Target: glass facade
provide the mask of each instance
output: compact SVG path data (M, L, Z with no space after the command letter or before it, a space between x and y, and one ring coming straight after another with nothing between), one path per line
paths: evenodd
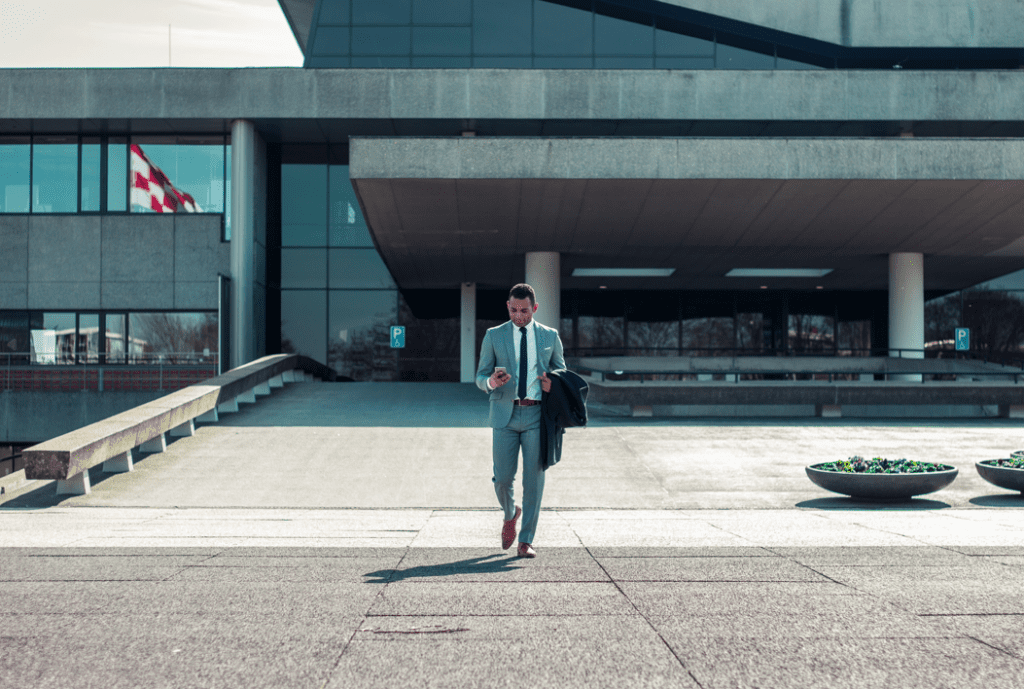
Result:
M95 364L215 364L218 356L218 320L215 312L119 312L101 311L79 312L9 311L0 311L0 363L54 365Z
M280 266L282 351L305 354L334 368L340 375L355 380L396 380L398 375L398 352L390 347L389 327L398 323L399 296L397 288L373 244L349 178L347 165L289 163L281 165L281 241ZM384 22L394 15L396 5L390 3L358 5L362 16L373 16Z
M648 10L628 8L617 3L588 0L321 0L319 15L315 19L305 66L310 67L400 68L517 68L622 69L810 69L816 66L762 41L738 40Z
M195 200L190 212L221 213L225 215L226 239L230 237L230 145L223 136L202 137L94 137L36 135L31 137L0 137L0 213L68 214L81 213L154 212L152 198L178 193ZM144 153L149 165L166 175L167 185L153 183L155 173L130 152L133 146Z

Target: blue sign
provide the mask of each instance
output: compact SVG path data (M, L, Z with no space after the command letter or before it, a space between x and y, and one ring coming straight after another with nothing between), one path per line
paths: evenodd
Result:
M391 326L390 331L391 335L390 340L390 344L391 348L405 348L405 326Z
M970 332L968 328L955 328L955 349L958 351L964 351L969 350L970 340Z

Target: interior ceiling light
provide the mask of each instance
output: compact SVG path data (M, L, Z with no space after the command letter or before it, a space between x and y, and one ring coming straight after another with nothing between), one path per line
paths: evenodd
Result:
M792 277L801 278L822 277L832 272L832 269L826 268L734 268L727 273L725 277L770 277L779 278Z
M572 273L572 277L670 277L674 272L675 268L575 268Z

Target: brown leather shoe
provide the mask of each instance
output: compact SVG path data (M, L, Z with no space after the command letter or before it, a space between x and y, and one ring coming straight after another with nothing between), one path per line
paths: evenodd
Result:
M518 549L517 553L519 557L530 558L536 557L536 551L532 548L531 544L527 543L519 542Z
M504 523L501 536L502 540L502 549L506 550L511 546L515 539L517 531L516 530L516 523L521 514L521 508L516 506L514 517L509 520L505 520Z

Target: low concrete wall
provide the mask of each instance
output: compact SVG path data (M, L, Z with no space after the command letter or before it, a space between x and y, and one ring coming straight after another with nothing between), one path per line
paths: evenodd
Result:
M76 391L72 392L50 391L0 391L0 442L19 443L38 443L64 434L146 403L165 395L166 391L141 392L137 391Z

